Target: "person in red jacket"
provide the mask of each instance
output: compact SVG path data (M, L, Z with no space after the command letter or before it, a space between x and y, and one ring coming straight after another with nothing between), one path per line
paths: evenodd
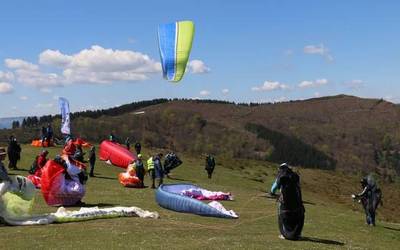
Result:
M47 161L47 156L49 152L47 150L43 150L40 154L37 160L37 165L39 169L43 168Z

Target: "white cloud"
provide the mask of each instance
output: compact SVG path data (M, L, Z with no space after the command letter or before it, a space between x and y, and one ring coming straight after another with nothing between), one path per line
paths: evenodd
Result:
M288 100L288 98L284 96L278 98L276 98L272 101L274 102L283 102Z
M52 93L52 89L45 87L43 87L39 89L42 93L46 93L47 94Z
M20 96L19 99L23 101L25 101L29 99L27 96Z
M10 82L14 80L14 75L13 73L8 71L6 72L0 71L0 82Z
M318 97L317 98L321 96L319 92L315 92L314 95L314 97Z
M10 83L4 82L0 82L0 94L7 94L13 92L13 88L14 89L12 85Z
M357 79L355 80L351 80L353 81L347 82L345 84L346 86L352 89L359 89L363 87L364 87L365 84L364 81Z
M326 60L330 62L334 60L333 56L330 54L330 50L322 44L318 45L309 45L305 46L303 50L305 54L314 54L319 55L325 58Z
M55 105L52 103L39 103L34 106L37 108L51 108Z
M204 62L200 60L191 60L193 61L189 61L188 66L189 71L194 74L199 74L206 73L210 72L210 68L206 66Z
M303 81L299 83L298 87L303 88L309 88L322 86L328 84L328 80L324 78L320 79L318 79L314 81Z
M71 62L73 59L73 57L71 56L62 54L59 50L52 50L48 49L44 51L39 55L39 63L44 65L48 65L60 67L64 67L71 63Z
M227 95L229 93L229 89L225 88L226 89L222 89L222 93L223 95Z
M38 65L33 64L20 59L13 59L7 58L9 59L5 59L5 66L11 69L22 70L27 70L32 71L37 70L39 69Z
M282 83L275 81L266 81L260 86L256 86L251 88L252 91L265 91L282 90L286 90L290 88L286 85Z
M199 92L200 96L204 96L202 97L206 96L209 96L211 94L210 91L206 90L202 90L201 92L200 90L200 94Z
M6 59L5 63L7 67L14 70L18 82L39 88L57 86L63 86L68 84L85 83L90 83L97 84L101 83L126 82L136 81L148 79L151 74L161 72L161 64L143 53L127 50L122 50L106 49L100 46L95 45L90 48L82 50L75 54L70 55L64 54L57 50L45 50L39 56L39 65L34 64L20 59ZM46 69L52 69L53 72L46 73L41 69L41 65L49 66Z

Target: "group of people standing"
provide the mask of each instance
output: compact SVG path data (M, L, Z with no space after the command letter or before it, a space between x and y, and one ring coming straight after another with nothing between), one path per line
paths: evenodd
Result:
M47 126L48 127L42 126L41 133L42 146L43 145L45 144L46 141L47 145L50 145L52 140L53 140L53 131L52 127L50 123L48 123Z

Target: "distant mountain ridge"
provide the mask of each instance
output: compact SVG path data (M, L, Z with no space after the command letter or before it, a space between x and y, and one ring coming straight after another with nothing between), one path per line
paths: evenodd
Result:
M211 153L231 158L263 159L276 162L285 161L303 166L327 169L338 169L363 174L373 171L390 180L400 175L400 106L380 99L367 99L344 95L339 95L305 100L260 104L256 103L240 104L214 100L160 100L146 101L124 105L120 108L92 112L74 113L72 123L73 133L94 142L99 142L112 133L123 143L128 136L133 141L141 141L144 146L198 154ZM34 127L0 132L0 140L5 142L8 134L15 133L22 141L27 142L40 136L40 127ZM58 116L53 121L54 131L59 131L60 121ZM135 111L145 111L141 114L136 116Z
M10 129L12 126L12 122L15 121L19 121L20 123L20 125L25 117L8 117L6 118L0 118L0 129Z

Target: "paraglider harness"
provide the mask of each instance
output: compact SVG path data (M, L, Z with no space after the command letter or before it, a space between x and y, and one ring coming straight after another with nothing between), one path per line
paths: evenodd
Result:
M171 170L177 167L182 164L182 162L179 158L175 153L171 152L172 153L168 153L165 157L164 166L164 173L168 175Z
M303 204L301 191L300 186L300 178L298 174L294 172L289 168L284 168L279 171L277 179L281 188L281 193L277 199L278 203L278 222L280 231L283 236L287 239L292 240L296 240L300 237L301 233L304 223L304 217L305 209Z
M88 180L88 176L86 172L86 169L84 164L79 162L74 159L70 157L70 161L71 161L75 164L79 165L79 166L81 169L80 173L78 175L79 181L82 185L86 184L87 180ZM64 174L65 174L65 178L69 180L72 180L72 177L71 177L66 169L67 169L67 165L64 159L63 159L59 156L58 156L53 160L65 169Z
M280 183L281 189L281 193L278 198L278 202L282 204L281 212L291 211L291 212L304 210L301 191L300 186L300 180L299 175L289 168L280 170L277 178Z

